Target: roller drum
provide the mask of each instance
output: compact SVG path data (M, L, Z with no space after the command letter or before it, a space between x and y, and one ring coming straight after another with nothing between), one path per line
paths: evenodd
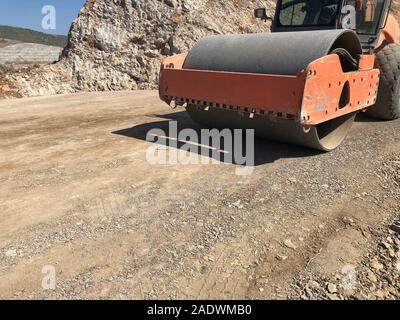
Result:
M214 36L207 37L197 43L188 55L183 67L185 69L231 72L284 75L296 75L314 61L339 48L347 50L357 60L362 52L362 48L358 36L351 30L324 30L320 31L292 32L238 35ZM198 106L188 105L187 110L192 119L196 122L211 128L220 128L255 129L257 135L265 138L325 151L331 151L342 143L355 119L355 114L350 114L330 121L317 126L305 127L296 121L257 115L253 118L231 110L211 108L207 111Z
M356 113L349 114L335 119L320 125L307 127L301 125L293 120L284 119L269 117L261 115L256 115L251 120L248 114L243 114L229 110L215 108L211 108L207 111L195 105L188 105L186 109L191 118L197 123L206 127L221 129L227 128L240 129L254 129L256 136L285 143L306 147L322 151L331 151L337 148L344 140L355 119Z
M309 31L253 34L210 36L199 41L188 54L183 67L185 69L250 73L285 75L295 75L301 70L306 68L311 62L322 57L339 48L346 49L356 60L362 52L362 47L357 34L350 30L326 30L322 31Z

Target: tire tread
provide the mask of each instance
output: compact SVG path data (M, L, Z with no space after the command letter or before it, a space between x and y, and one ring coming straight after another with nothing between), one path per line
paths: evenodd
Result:
M366 114L372 117L384 120L392 120L400 118L400 45L394 44L388 44L376 54L376 68L379 68L381 72L381 76L377 101L374 106L367 109Z

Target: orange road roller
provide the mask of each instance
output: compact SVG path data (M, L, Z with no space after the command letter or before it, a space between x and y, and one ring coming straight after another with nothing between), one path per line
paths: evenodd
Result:
M269 18L265 8L255 9L255 17L264 20L272 19L271 32L256 34L226 35L209 36L199 41L190 52L169 57L163 60L160 75L159 91L161 99L172 106L184 106L194 121L209 128L254 129L257 136L325 151L334 150L342 143L355 119L356 114L361 111L372 117L385 120L393 120L400 117L400 24L390 13L391 0L278 0L274 18Z

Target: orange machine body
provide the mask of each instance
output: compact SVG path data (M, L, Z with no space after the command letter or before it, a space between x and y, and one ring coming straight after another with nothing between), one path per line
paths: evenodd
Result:
M263 114L296 120L305 125L316 125L349 113L364 109L374 104L376 100L379 81L379 70L374 69L375 55L362 55L360 62L360 70L352 72L343 72L339 57L335 54L329 55L312 62L305 70L301 70L296 76L206 71L182 69L187 54L182 54L177 56L166 58L162 64L160 76L160 97L169 104L174 103L179 105L194 104L207 108L212 107L236 110L251 114Z
M379 40L376 47L380 47L384 42L389 43L400 43L400 28L399 24L397 20L393 15L389 14L386 22L384 27L381 32Z

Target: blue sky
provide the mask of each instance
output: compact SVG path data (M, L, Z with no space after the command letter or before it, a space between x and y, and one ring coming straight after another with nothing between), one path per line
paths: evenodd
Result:
M8 25L27 28L43 32L55 34L67 34L71 24L78 14L80 9L86 1L84 0L0 0L0 25ZM56 10L56 30L46 30L42 28L42 20L45 15L42 12L42 8L47 5L52 5Z

